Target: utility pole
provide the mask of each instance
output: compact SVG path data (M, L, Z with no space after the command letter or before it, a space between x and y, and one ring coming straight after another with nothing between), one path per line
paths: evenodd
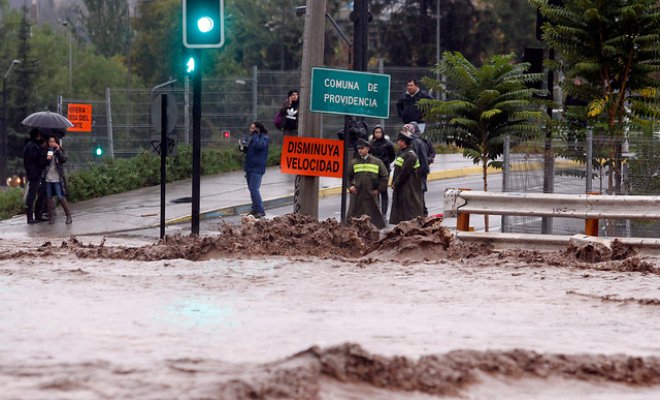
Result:
M299 135L303 137L313 137L317 138L321 136L321 115L310 113L311 83L311 67L322 67L324 63L324 48L326 0L307 0L306 3L301 74L299 116ZM319 177L298 175L295 182L294 197L294 212L299 214L308 215L318 219L319 185Z
M366 71L368 66L368 43L369 21L368 0L354 0L354 9L350 16L351 21L354 23L354 28L353 47L354 51L353 64L353 70L358 71ZM348 179L348 169L350 166L350 161L353 154L351 149L348 146L349 129L351 117L345 115L344 132L344 164L342 184L341 202L340 211L342 224L346 223Z

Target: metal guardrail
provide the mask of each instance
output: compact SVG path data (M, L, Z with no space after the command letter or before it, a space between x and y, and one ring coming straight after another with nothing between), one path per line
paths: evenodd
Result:
M577 218L585 219L585 234L592 236L598 236L598 219L619 219L660 220L660 196L612 196L596 194L559 194L492 192L474 191L462 189L446 189L444 196L444 216L457 218L457 231L469 231L469 214L487 214L492 215L548 217Z

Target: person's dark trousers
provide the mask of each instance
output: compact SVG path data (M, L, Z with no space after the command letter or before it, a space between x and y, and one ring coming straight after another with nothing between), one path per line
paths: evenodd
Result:
M28 189L26 197L27 217L27 223L31 224L36 222L35 217L34 209L35 205L35 202L39 188L39 184L40 180L36 179L37 180L28 180Z
M381 211L384 218L387 214L389 200L389 198L387 190L380 193Z
M422 193L423 213L424 217L428 216L428 210L425 199L425 196L428 190L427 183L427 177L423 177L425 178L422 178L422 183L423 189Z
M250 193L252 204L252 211L263 215L265 212L261 195L260 194L260 188L263 176L263 174L255 173L246 173L246 178L248 186Z
M47 211L46 202L47 198L46 193L45 182L40 181L38 186L38 190L36 200L34 207L35 219L40 222L47 220Z

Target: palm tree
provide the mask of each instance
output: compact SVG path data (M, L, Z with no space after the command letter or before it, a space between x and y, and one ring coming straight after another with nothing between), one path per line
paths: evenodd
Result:
M617 176L616 182L612 182L611 173L608 188L610 192L619 192L621 184L621 148L627 125L634 124L647 126L660 118L660 81L658 74L660 70L660 3L656 0L595 0L565 1L557 6L555 1L541 0L528 0L532 5L538 8L547 21L542 28L544 41L558 52L560 56L554 67L563 70L567 78L563 86L565 92L587 105L580 110L583 118L590 118L590 125L611 137L610 164Z
M509 135L520 140L541 134L542 126L537 121L543 119L545 114L539 106L540 101L533 95L544 95L545 91L528 87L533 83L542 80L542 74L527 74L528 63L515 64L513 55L493 55L478 69L460 53L445 52L441 61L435 69L436 74L444 76L447 83L428 78L424 80L425 85L436 91L445 93L448 100L430 100L420 101L420 105L425 111L426 122L440 122L439 126L430 129L430 135L454 143L463 149L463 155L473 160L476 165L481 164L483 173L483 190L488 191L487 179L489 166L501 167L501 161L496 161L503 153L504 136ZM488 220L486 215L486 230L488 230Z

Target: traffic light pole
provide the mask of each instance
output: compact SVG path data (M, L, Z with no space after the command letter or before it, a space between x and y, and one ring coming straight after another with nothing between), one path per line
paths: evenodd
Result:
M167 95L163 93L161 96L161 131L160 154L160 233L160 239L165 238L165 213L166 191L166 163L168 147L167 128Z
M192 122L193 126L192 135L192 198L191 234L198 236L200 225L200 188L201 166L201 116L202 68L201 51L197 49L192 50L197 64L192 75L193 97Z

